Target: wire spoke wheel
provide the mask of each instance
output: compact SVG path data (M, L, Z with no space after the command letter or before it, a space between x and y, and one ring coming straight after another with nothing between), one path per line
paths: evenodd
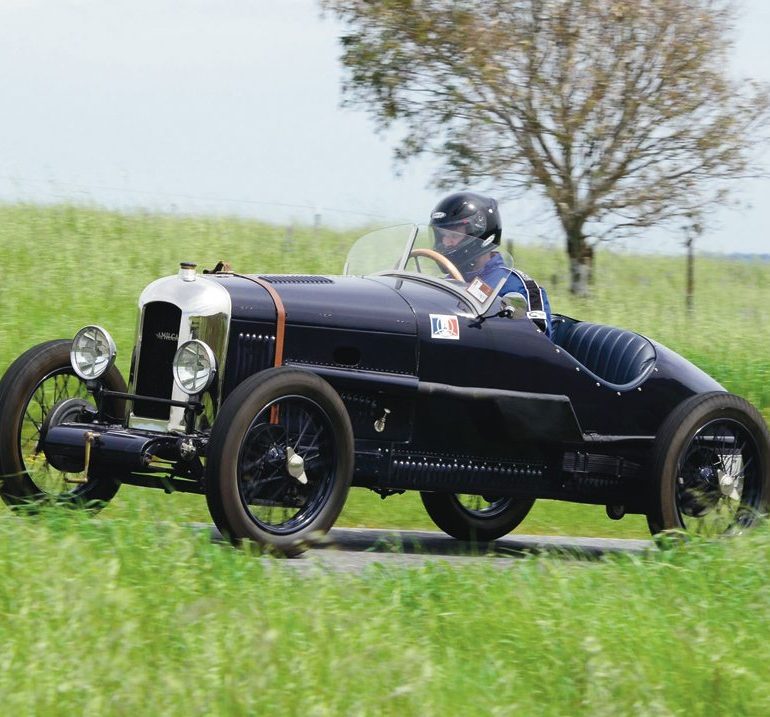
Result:
M454 498L458 503L460 507L470 515L484 519L498 516L505 512L511 502L511 498L501 497L489 497L471 494L454 494Z
M756 442L744 426L733 420L714 420L698 430L679 458L676 474L676 502L683 527L689 532L702 535L712 535L739 530L750 525L761 510L762 484L759 471L760 463Z
M739 397L723 392L696 395L682 402L663 423L653 445L650 463L654 489L647 517L652 534L672 530L705 536L738 533L751 526L766 513L770 494L770 435L763 418L753 406Z
M318 540L333 524L343 507L353 476L353 433L349 417L340 397L326 381L308 371L282 367L263 371L244 380L225 400L214 423L208 448L206 468L206 493L209 509L217 527L234 542L250 540L287 555L296 555Z
M31 480L38 489L41 495L56 501L64 494L81 491L85 475L83 471L60 471L50 465L40 446L41 434L44 428L51 409L63 400L78 398L83 399L93 406L84 381L74 374L71 370L60 369L46 376L38 383L23 410L23 416L19 432L19 451L24 469Z
M94 406L85 384L73 371L70 361L71 340L54 340L35 346L17 358L8 369L0 382L0 495L8 505L32 507L45 503L52 503L97 509L114 496L119 487L119 478L92 467L86 477L83 458L57 458L54 466L42 451L45 434L52 425L76 419L84 408ZM105 387L118 392L126 392L126 386L118 370L112 365L99 380ZM106 402L105 409L110 416L122 416L125 404L119 400Z
M252 519L263 529L277 533L292 533L301 528L313 519L327 499L336 467L332 425L328 416L317 403L301 396L287 396L270 403L254 418L243 443L238 468L238 487L245 507Z
M522 522L534 503L534 499L466 494L434 493L422 492L421 497L424 507L435 524L446 533L460 540L485 542L498 539L510 532Z

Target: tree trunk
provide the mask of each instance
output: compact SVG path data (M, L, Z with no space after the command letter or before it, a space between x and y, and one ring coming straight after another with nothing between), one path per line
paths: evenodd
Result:
M588 267L588 283L591 288L594 284L595 272L595 263L594 248L586 243L585 245L585 260Z
M582 224L565 228L567 235L567 250L570 267L570 292L577 296L588 296L588 283L592 279L593 249L586 242L586 238L582 231Z

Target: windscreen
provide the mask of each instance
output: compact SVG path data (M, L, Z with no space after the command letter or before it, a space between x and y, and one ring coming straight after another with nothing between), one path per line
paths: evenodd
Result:
M402 269L404 261L407 256L417 229L415 225L408 224L379 229L368 233L359 238L349 250L344 267L343 274L355 276L364 276L385 271L396 271Z
M504 280L497 282L498 286L479 285L479 280L473 281L473 275L468 273L466 266L457 266L452 262L450 248L468 240L468 235L424 225L403 225L376 230L368 233L360 238L349 251L343 273L347 275L364 276L374 274L393 274L419 278L443 285L455 293L459 293L471 303L477 313L481 314L490 307ZM513 267L512 257L498 246L491 246L490 251L500 256L505 266Z

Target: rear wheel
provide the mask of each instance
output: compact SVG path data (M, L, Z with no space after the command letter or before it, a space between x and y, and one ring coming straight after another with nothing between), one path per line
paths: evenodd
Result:
M225 401L213 427L207 455L206 486L209 509L217 527L235 542L246 539L260 543L288 556L298 554L322 537L334 523L343 506L352 480L354 455L352 427L346 410L340 398L328 383L312 373L296 369L277 368L264 371L249 378L236 388Z
M41 448L41 438L53 417L60 421L72 419L72 406L94 405L84 383L73 371L69 356L71 340L57 340L41 344L28 350L12 364L0 382L0 497L11 506L45 504L69 504L97 509L114 496L120 485L112 476L92 470L87 477L80 466L73 466L71 471L60 465L58 469L49 463ZM126 392L126 386L118 370L113 365L100 380L107 389ZM106 411L114 416L122 415L124 403L119 401L105 404Z
M489 497L474 495L423 492L421 497L426 510L433 521L441 530L460 540L486 542L495 540L509 533L523 521L534 503L534 499L525 499L510 497Z
M713 535L729 532L739 532L755 523L767 510L770 496L770 435L761 414L744 399L724 392L695 395L680 404L663 423L654 443L650 465L653 487L648 515L648 525L653 535L667 530L683 530L694 534Z

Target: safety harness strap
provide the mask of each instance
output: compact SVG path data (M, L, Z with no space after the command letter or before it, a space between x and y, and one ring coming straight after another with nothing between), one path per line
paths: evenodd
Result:
M544 333L547 329L547 317L544 306L542 291L536 281L527 274L516 269L510 269L511 273L517 276L525 287L528 308L527 315Z

